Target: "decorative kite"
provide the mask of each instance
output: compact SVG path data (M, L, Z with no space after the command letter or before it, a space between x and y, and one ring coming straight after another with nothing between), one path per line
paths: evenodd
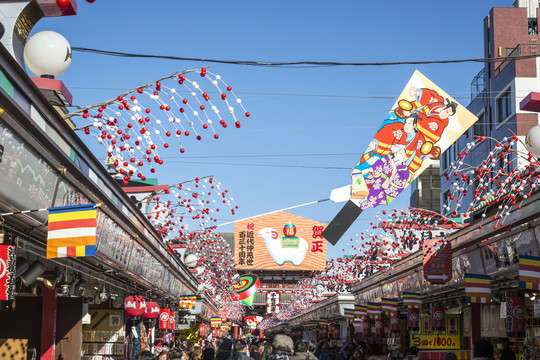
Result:
M476 117L428 79L416 70L409 82L388 114L358 163L351 172L351 198L323 232L323 236L333 244L337 242L363 210L389 204L396 197L418 176L428 167L428 159L436 159L470 127L477 121Z
M260 282L258 277L254 275L245 275L240 278L240 285L233 285L233 290L239 295L239 299L241 303L245 304L247 306L252 306L254 302L257 291L260 285Z

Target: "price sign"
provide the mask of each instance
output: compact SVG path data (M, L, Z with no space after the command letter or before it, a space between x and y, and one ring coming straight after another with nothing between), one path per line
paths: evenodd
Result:
M411 331L410 340L411 346L415 346L422 350L440 350L461 349L461 338L459 322L459 316L453 315L445 315L446 330L442 331L433 330L431 321L425 321L426 320L431 320L431 316L422 316L420 323L421 327L420 331L413 333Z

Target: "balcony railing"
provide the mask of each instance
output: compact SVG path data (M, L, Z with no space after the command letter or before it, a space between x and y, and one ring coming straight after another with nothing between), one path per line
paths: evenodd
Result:
M507 65L517 57L533 55L540 55L540 44L519 44L509 53L505 59L495 70L495 76L499 75L504 69Z
M483 67L482 69L473 79L471 83L471 103L485 88L485 72Z

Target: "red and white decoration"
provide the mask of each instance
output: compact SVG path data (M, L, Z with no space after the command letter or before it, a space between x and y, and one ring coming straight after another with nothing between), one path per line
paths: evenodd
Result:
M278 291L268 291L267 294L266 298L267 314L272 314L281 312L280 311L280 292Z
M146 306L146 301L142 296L138 295L132 295L124 299L124 310L127 315L133 317L138 317L142 316L145 312Z
M15 281L16 259L16 251L15 246L9 245L0 245L0 300L15 300Z
M154 319L158 317L160 313L160 307L157 303L153 302L146 302L146 307L143 316L146 319Z
M245 118L250 116L230 86L223 82L220 75L213 74L203 68L165 77L154 83L141 86L116 98L97 105L89 106L71 113L67 117L81 116L83 123L78 129L95 138L97 142L105 148L108 154L107 164L119 174L126 184L134 175L144 181L146 172L154 173L158 167L164 163L164 157L161 152L173 151L180 156L185 153L192 137L198 141L209 138L219 139L218 129L226 129L231 122L235 128L240 128L241 124L236 114L240 112ZM202 84L185 76L194 77L198 74ZM210 90L203 90L205 86Z
M159 321L159 328L162 329L169 329L170 323L170 309L168 308L163 308L160 310Z

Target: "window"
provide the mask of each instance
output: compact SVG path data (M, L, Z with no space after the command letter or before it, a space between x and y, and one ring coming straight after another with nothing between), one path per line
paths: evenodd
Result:
M479 136L483 136L484 138L487 134L486 133L486 129L487 127L485 121L485 113L482 113L482 114L478 116L478 120L477 121L473 126L472 130L473 140L474 140Z
M497 118L499 123L501 123L505 121L512 113L512 105L511 88L509 88L496 100L497 110Z

